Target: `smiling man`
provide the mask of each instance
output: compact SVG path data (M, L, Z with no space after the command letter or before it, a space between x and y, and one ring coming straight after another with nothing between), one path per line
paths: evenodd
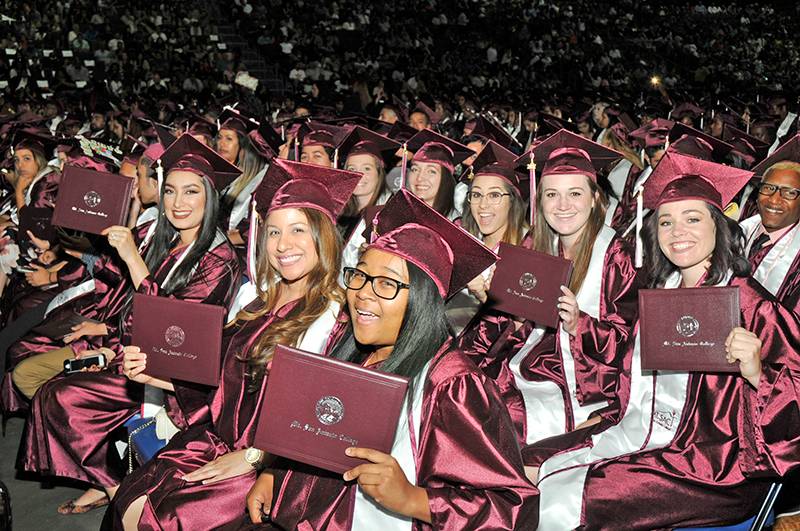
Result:
M741 222L746 240L748 258L753 268L753 276L785 306L800 315L800 245L798 222L800 218L800 135L794 137L771 156L755 168L756 174L764 175L757 188L757 198L758 214Z

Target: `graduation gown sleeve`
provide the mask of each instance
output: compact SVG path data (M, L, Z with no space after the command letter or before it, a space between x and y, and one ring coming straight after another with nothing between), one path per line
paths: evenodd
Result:
M800 325L795 315L779 303L769 300L765 300L755 307L752 329L759 330L759 336L762 341L762 376L757 389L749 385L742 385L742 405L739 415L739 429L741 450L739 460L742 471L747 477L780 476L800 467L800 393Z
M580 311L576 336L570 339L570 348L575 362L578 401L583 404L603 400L613 400L617 397L618 381L621 371L622 355L631 332L631 326L637 319L639 280L628 245L619 238L612 242L606 254L601 285L599 319Z
M538 491L525 477L516 435L498 390L489 378L468 367L468 362L460 353L449 352L449 359L431 371L430 380L431 390L425 400L428 422L423 422L418 460L417 483L427 490L432 523L431 527L417 521L417 529L535 529L538 517Z

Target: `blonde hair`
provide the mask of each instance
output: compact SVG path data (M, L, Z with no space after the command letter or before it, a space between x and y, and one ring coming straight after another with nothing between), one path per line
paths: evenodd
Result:
M792 171L797 174L798 177L800 177L800 163L792 161L786 160L785 161L781 161L774 164L767 169L763 176L764 178L768 177L771 172L775 170L785 170Z

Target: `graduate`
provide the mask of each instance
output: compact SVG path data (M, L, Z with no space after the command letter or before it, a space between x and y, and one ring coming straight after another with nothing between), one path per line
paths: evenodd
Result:
M783 474L796 467L800 430L797 420L800 337L797 319L750 276L737 224L723 215L722 210L751 177L751 173L668 151L645 186L645 206L654 210L645 230L646 267L650 288L666 289L705 286L738 286L743 325L730 330L718 356L738 365L739 373L714 373L642 370L638 329L624 350L625 383L619 390L624 413L621 419L570 448L563 448L542 463L537 476L541 493L540 528L545 529L655 529L733 524L755 515L770 484L762 479Z
M522 445L571 431L587 421L594 412L612 416L620 409L615 405L618 370L617 352L627 339L636 313L637 272L634 267L632 249L603 223L607 198L597 184L597 171L619 158L618 153L562 129L533 148L534 157L542 168L534 199L534 222L531 245L533 249L573 260L574 269L570 286L563 286L558 305L561 322L557 330L530 322L518 323L513 316L491 311L483 312L461 333L458 343L500 387ZM519 159L530 160L529 153ZM597 416L589 422L600 421Z
M404 187L439 213L452 221L461 215L461 204L457 202L455 197L456 183L455 171L457 166L475 152L461 144L428 129L423 129L408 140L407 149L414 153L405 176Z
M308 164L275 160L255 194L259 210L264 217L257 270L258 298L244 309L226 329L223 342L224 366L221 384L210 400L210 416L175 437L159 455L125 479L107 516L118 529L166 528L179 525L185 528L216 528L240 521L247 493L255 479L255 469L264 458L263 452L251 447L257 420L268 381L270 360L276 344L290 344L314 352L321 352L336 321L343 295L338 283L340 243L334 220L344 207L361 177L358 173L316 167ZM146 359L132 349L126 349L125 369L135 375L146 369Z
M270 154L259 148L261 144L258 134L259 122L246 116L232 108L226 107L220 115L218 120L220 124L216 145L219 152L224 158L239 168L242 173L221 192L221 209L220 218L234 245L244 245L243 230L246 226L252 194L262 180L266 171Z
M769 157L753 169L756 175L763 176L757 186L757 214L740 222L746 242L745 251L753 269L753 277L785 306L800 316L800 236L797 231L800 218L800 135L796 135L784 144Z
M537 493L524 476L513 430L497 389L451 342L444 317L444 301L495 260L493 253L406 191L398 192L380 213L375 231L380 235L367 248L356 267L345 271L350 324L328 355L413 379L390 455L367 448L348 448L348 455L369 461L339 476L281 459L261 475L248 496L247 507L256 528L266 515L270 517L264 528L349 530L398 529L532 529L536 526Z
M61 514L80 512L108 503L124 475L115 457L114 432L139 410L144 398L144 382L132 380L122 372L122 346L130 344L132 292L225 306L229 304L239 283L240 268L232 245L217 227L217 187L230 182L238 175L238 170L213 151L189 135L184 135L167 149L156 162L167 172L161 188L160 212L154 233L142 256L128 227L112 226L104 231L107 240L127 267L128 275L97 304L101 309L96 318L104 325L94 334L71 343L69 348L34 356L24 363L38 363L35 373L41 386L34 396L25 436L22 442L18 467L24 470L72 478L88 483L94 487L78 499L67 502L58 509ZM193 419L204 414L210 387L169 384L170 390L164 397L167 412L172 423L179 429L185 428ZM65 358L105 355L107 370L59 376ZM105 412L98 418L98 410Z
M384 204L392 196L386 184L386 167L392 167L395 159L393 155L400 147L400 143L389 138L356 125L338 146L339 158L343 162L342 169L362 173L362 178L337 222L342 235L346 242L344 262L351 267L358 256L352 256L351 248L357 252L364 240L361 234L367 227L362 218L367 208Z
M495 142L490 140L461 178L469 183L464 213L460 220L460 226L465 230L480 240L490 249L497 252L501 242L519 246L529 229L526 219L527 200L530 194L530 184L528 174L518 172L514 163L516 156ZM469 293L482 303L486 302L492 268L473 279L467 286Z

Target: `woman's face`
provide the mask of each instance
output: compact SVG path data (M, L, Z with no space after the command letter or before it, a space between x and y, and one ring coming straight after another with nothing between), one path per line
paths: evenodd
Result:
M279 273L283 280L291 283L299 281L304 282L310 272L316 267L319 262L318 254L314 240L310 223L304 212L296 208L285 208L271 211L266 219L267 249L268 259L271 266Z
M409 290L401 288L394 299L388 300L377 297L373 291L371 283L367 281L360 290L348 289L346 295L355 338L360 344L376 347L393 347L400 332L408 302ZM408 269L405 260L393 254L376 249L369 249L362 256L356 267L368 275L387 277L403 283L409 283Z
M408 189L420 199L430 206L433 206L442 178L442 169L441 165L434 163L418 162L414 161L411 164L408 174Z
M366 154L353 155L347 158L345 169L351 171L361 173L362 177L352 194L357 197L362 197L371 198L380 184L380 178L376 159L372 155Z
M470 200L470 211L484 237L495 236L501 238L507 229L511 204L511 195L502 195L497 205L490 204L491 195L502 194L508 194L506 182L499 177L492 175L478 175L473 179L470 194L480 194L484 196L477 202Z
M543 177L541 181L541 202L543 215L550 228L561 237L579 237L586 225L597 200L590 187L588 177L578 174L566 175L548 175Z
M333 162L323 146L314 145L312 146L303 146L301 152L300 161L306 163L329 168L333 166Z
M202 224L206 200L206 193L202 177L192 172L181 170L169 172L166 178L163 201L163 211L170 222L178 231L191 230L199 230Z
M239 147L238 135L234 130L228 129L220 129L217 138L217 151L224 159L232 164L236 163L238 157Z
M715 247L716 239L716 227L710 211L705 201L692 199L672 202L662 205L657 209L658 235L658 241L661 251L670 262L683 271L701 268L705 271Z
M14 157L15 170L19 178L32 178L36 176L40 169L38 164L32 151L28 149L23 148L15 150Z

